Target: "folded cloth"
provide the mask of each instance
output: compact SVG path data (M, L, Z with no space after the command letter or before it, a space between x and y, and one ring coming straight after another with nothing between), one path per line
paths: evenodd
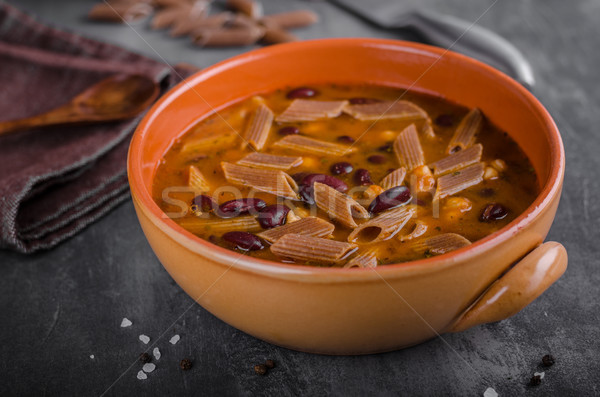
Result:
M126 172L126 159L130 136L141 115L135 119L106 123L38 128L0 136L0 247L27 253L52 247L81 230L123 201L129 196ZM44 25L13 7L2 3L0 9L0 121L32 116L62 105L90 86L111 75L119 73L143 74L160 83L163 92L196 70L186 66L172 68L167 65L112 45L100 42Z

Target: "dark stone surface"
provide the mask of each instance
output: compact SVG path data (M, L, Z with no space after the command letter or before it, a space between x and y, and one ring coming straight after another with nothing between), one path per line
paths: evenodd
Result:
M600 143L598 136L600 97L598 67L600 63L600 1L529 0L497 2L478 22L498 32L516 44L531 59L538 81L535 93L554 117L562 133L567 151L567 168L563 198L549 238L565 244L571 261L566 274L539 299L511 319L444 336L403 351L358 357L331 357L300 353L272 346L227 326L194 303L170 278L153 254L142 233L130 202L121 206L111 214L54 250L28 256L0 251L0 395L196 395L200 394L339 395L391 394L410 395L481 395L490 385L502 395L600 395L600 347L600 271L599 193ZM194 49L184 40L171 40L162 32L151 32L143 23L131 28L88 23L83 17L93 1L20 0L14 3L53 23L175 63L185 61L204 67L245 49ZM297 32L302 38L364 36L411 38L407 33L378 31L323 2L265 1L266 11L311 7L323 16L319 25ZM137 340L140 333L148 334L164 354L145 382L135 378L142 365L137 359L147 346ZM493 1L438 1L440 10L448 10L474 21ZM538 387L526 386L547 352L557 358ZM278 366L265 377L255 375L253 365L269 358L276 360ZM178 368L183 357L194 359L194 368L185 372ZM133 320L132 328L119 328L123 316ZM177 332L182 340L173 346L168 341Z

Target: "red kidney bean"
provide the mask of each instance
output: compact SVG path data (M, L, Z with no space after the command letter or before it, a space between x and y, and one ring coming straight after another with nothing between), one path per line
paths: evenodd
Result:
M289 99L310 98L315 96L318 95L318 91L315 90L311 88L305 87L301 87L292 90L287 93L287 98Z
M298 184L302 184L305 177L311 174L307 172L299 172L301 173L296 173L291 175L292 179Z
M450 149L449 153L452 154L459 152L462 148L460 146L456 146L451 149Z
M199 210L204 213L212 212L212 211L218 207L217 205L210 196L202 195L197 195L193 200L193 204L197 206L198 210Z
M391 153L393 150L393 143L391 142L389 142L384 145L380 146L377 150L382 152L386 152Z
M355 142L355 139L352 137L345 135L337 137L337 141L339 142L346 143L350 144Z
M440 115L434 120L435 124L440 125L438 126L448 127L452 126L454 123L454 118L452 115L448 114L444 114Z
M353 171L353 167L350 163L346 162L340 162L332 165L330 169L332 174L337 175L342 175L351 173Z
M357 185L367 186L373 184L369 171L365 169L359 169L355 172L354 176L354 180Z
M290 135L299 134L300 130L297 127L293 126L285 126L287 127L282 127L282 128L278 130L278 133L285 136Z
M349 102L354 105L361 104L370 104L377 103L381 102L381 100L374 98L357 97L349 99Z
M367 158L367 160L370 162L374 164L382 164L386 162L387 160L385 156L381 155L372 155Z
M490 222L503 219L508 215L508 210L502 205L498 203L489 203L484 208L479 218L480 222Z
M298 192L299 195L302 201L309 205L314 205L315 203L312 186L304 185L299 185Z
M347 192L348 188L347 184L341 180L332 176L324 174L318 174L310 174L303 178L302 184L312 187L315 182L323 183L341 192Z
M247 213L253 211L257 211L266 207L266 203L262 199L245 198L243 199L236 199L228 201L222 204L219 208L217 212L218 215L223 218L230 218L235 217L241 214Z
M252 251L264 249L264 245L260 239L256 236L252 234L247 232L236 231L226 232L226 233L222 235L222 239L236 246L236 248L247 251Z
M398 186L387 190L382 193L375 198L370 204L368 208L368 211L373 214L376 214L385 210L398 207L406 204L411 201L412 197L409 189L405 186Z
M285 224L288 214L290 210L287 206L279 204L269 205L262 209L260 211L258 215L258 221L263 229L267 229L271 228Z

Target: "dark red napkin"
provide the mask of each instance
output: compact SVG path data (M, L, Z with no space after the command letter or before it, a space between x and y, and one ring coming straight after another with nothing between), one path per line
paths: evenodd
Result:
M0 247L27 253L51 247L73 235L106 213L129 196L126 172L126 160L129 140L140 117L131 120L88 125L46 127L0 136ZM163 91L193 72L189 67L174 68L115 46L93 40L47 26L7 4L0 4L0 121L35 115L62 105L93 84L113 74L120 73L144 74L160 83Z

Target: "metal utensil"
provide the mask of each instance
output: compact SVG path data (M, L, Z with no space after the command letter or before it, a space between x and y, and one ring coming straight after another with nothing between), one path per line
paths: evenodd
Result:
M475 24L449 15L442 15L434 12L424 7L413 4L406 4L406 1L386 0L377 2L361 0L329 0L333 3L382 28L388 29L411 28L421 35L431 44L465 54L489 64L503 71L531 90L535 83L531 66L521 52L513 45L505 39L493 32Z

